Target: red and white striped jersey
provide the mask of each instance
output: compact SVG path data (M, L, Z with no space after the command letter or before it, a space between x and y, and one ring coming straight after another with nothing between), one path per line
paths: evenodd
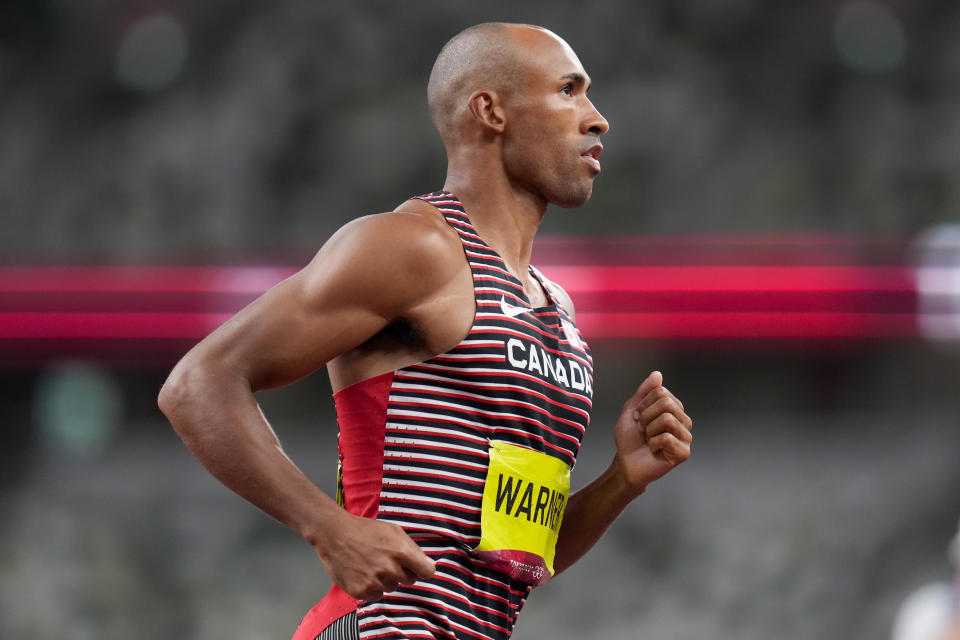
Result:
M588 422L592 402L593 370L591 353L567 311L557 302L543 276L531 266L531 272L549 294L548 306L533 310L519 280L509 272L502 258L479 237L457 197L445 191L420 197L437 208L460 236L474 280L476 314L468 335L452 350L423 362L349 386L334 395L338 415L342 494L345 507L352 513L398 524L436 561L437 573L429 580L401 588L377 602L356 603L360 638L439 638L508 639L530 587L482 565L470 552L479 543L481 503L489 458L489 440L504 441L554 456L572 467Z

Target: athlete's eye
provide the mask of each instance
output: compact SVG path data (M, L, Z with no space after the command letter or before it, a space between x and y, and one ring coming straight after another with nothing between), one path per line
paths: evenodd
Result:
M573 94L573 85L572 83L568 83L561 89L561 93L568 96L572 96Z

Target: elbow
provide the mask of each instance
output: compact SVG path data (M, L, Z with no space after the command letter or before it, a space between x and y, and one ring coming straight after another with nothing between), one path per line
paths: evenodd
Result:
M174 368L160 389L157 399L158 406L182 440L191 448L193 443L209 437L212 425L218 421L223 408L237 404L238 392L245 388L249 390L249 384L241 377L228 375L221 366L209 359L188 354Z
M187 358L178 363L162 386L157 399L159 409L167 418L175 430L182 438L186 437L186 432L192 422L191 418L198 410L198 402L202 401L204 393L206 375L202 368Z
M186 403L189 386L186 382L183 370L183 363L182 362L174 368L161 388L157 398L158 407L163 414L176 426L175 416L178 414L178 410Z
M179 383L174 377L175 372L170 374L162 386L158 395L157 400L158 407L163 414L169 419L174 411L177 403L177 396L181 393Z

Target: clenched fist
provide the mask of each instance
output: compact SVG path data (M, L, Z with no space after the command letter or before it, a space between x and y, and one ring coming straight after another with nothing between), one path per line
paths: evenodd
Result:
M351 596L359 600L368 601L379 600L384 594L396 590L400 584L412 584L419 580L431 577L435 569L434 563L400 527L392 523L358 517L343 511L335 526L330 528L331 533L313 545L332 580Z
M614 435L619 466L630 486L639 493L645 490L646 486L689 458L692 439L692 420L684 411L683 405L663 384L662 374L655 370L643 382L631 398L626 402L616 425Z

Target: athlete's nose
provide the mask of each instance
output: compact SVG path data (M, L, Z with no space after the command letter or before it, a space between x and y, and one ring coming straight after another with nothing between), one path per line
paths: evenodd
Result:
M584 133L588 133L599 136L605 133L609 130L609 123L588 99L589 111L583 121L582 129Z

